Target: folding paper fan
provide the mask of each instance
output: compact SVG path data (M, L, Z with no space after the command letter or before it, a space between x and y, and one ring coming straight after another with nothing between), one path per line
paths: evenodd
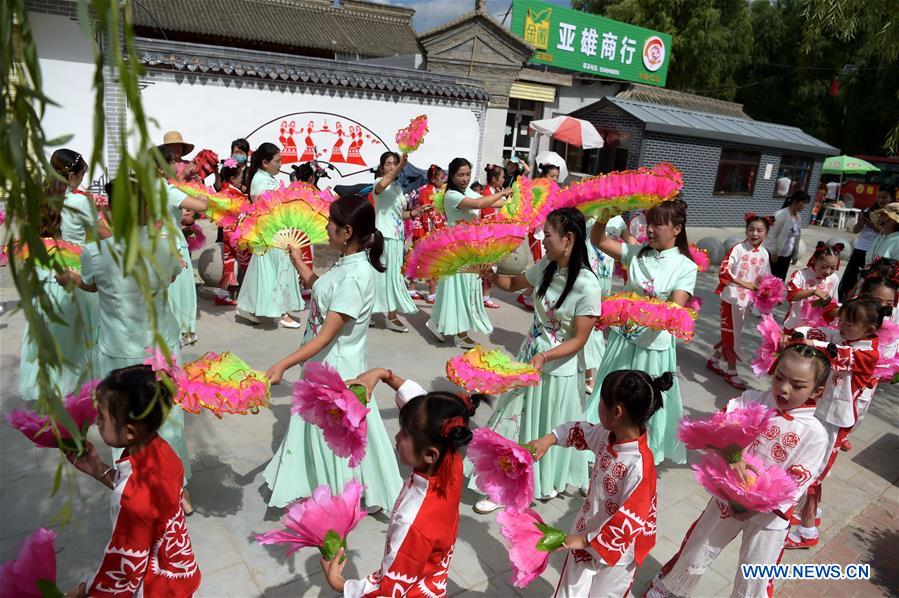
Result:
M286 188L289 196L292 198L299 199L305 202L318 212L327 218L330 213L330 206L338 197L328 190L319 190L314 186L305 182L297 181L292 183Z
M511 356L498 348L488 352L480 344L474 348L448 360L446 364L446 373L449 380L468 391L474 393L499 394L516 387L539 385L540 373L529 364L514 361Z
M58 267L65 270L69 270L80 272L81 268L81 262L82 246L65 241L49 238L42 238L43 244L50 258L50 262L46 264L41 264L50 267ZM32 253L28 245L22 242L16 242L15 257L23 261L31 258Z
M555 201L557 207L576 207L588 216L595 217L599 222L604 222L616 215L624 213L630 210L651 208L665 201L673 199L677 196L683 184L679 171L669 164L662 164L652 170L644 169L614 172L577 183L560 190Z
M223 413L236 414L257 413L260 407L267 407L270 394L270 384L262 372L252 369L240 358L229 352L221 354L208 352L198 359L184 365L174 381L178 389L176 400L184 410L194 413L199 413L201 408L206 408L221 418Z
M544 178L531 180L526 177L520 177L513 185L513 194L507 198L503 205L497 209L494 217L495 221L522 224L527 224L529 233L543 226L549 213L555 206L554 197L559 188L553 181Z
M288 188L283 186L267 192L258 197L245 217L240 223L234 236L239 250L250 250L260 255L272 248L287 250L291 246L299 247L326 242L328 238L326 229L327 219L307 202L293 195Z
M396 135L396 142L401 152L407 154L412 153L420 147L424 140L425 135L428 133L428 120L426 115L420 115L412 120L408 126L399 130Z
M408 278L434 279L457 274L463 269L481 265L495 263L519 246L527 233L527 227L523 225L492 223L461 223L454 226L432 231L414 244L406 259L405 271Z
M603 300L601 316L596 325L597 329L604 329L610 326L617 326L626 327L632 325L640 326L659 331L668 331L673 335L688 342L693 338L695 326L696 313L693 309L682 307L674 303L668 302L631 293L620 293L609 297Z

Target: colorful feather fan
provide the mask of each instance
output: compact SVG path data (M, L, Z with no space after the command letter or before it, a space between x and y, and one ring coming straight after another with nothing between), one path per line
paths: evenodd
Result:
M556 207L576 207L589 217L595 217L599 222L604 222L616 215L637 209L648 209L665 201L674 199L679 194L683 181L679 171L669 164L661 164L652 169L614 172L577 183L560 190L556 197Z
M691 243L689 247L690 254L689 258L697 264L698 272L702 273L708 271L710 264L710 258L706 249L701 248L696 245Z
M496 209L495 221L527 225L529 233L543 226L549 213L556 207L554 201L555 195L558 191L558 186L548 178L532 179L526 177L521 177L512 185L513 193L506 200L501 207Z
M50 262L46 264L41 264L51 268L58 267L65 270L71 270L79 273L81 269L81 261L82 247L76 244L61 240L49 238L42 238L43 244L50 258ZM15 257L23 261L32 257L32 253L28 245L22 242L16 243Z
M242 215L249 211L251 205L246 196L238 190L232 187L227 187L220 192L212 195L207 196L209 201L207 209L205 213L210 220L219 226L227 228L235 226L238 222Z
M520 245L527 233L527 226L521 225L490 223L461 223L454 226L444 228L431 232L414 244L406 259L405 270L407 278L435 279L456 274L466 269L497 262Z
M633 293L620 293L609 297L603 300L601 316L596 325L597 329L604 329L611 326L620 326L637 325L659 331L667 331L676 337L689 342L694 337L696 313L693 309L682 307L677 304L643 296Z
M450 358L446 364L446 373L449 380L471 393L499 394L516 387L537 385L540 381L540 373L529 364L514 361L512 357L499 348L487 352L482 346L478 346L460 355Z
M233 237L239 250L250 250L260 255L272 248L287 250L291 246L300 247L327 242L327 218L305 201L293 195L287 187L282 187L268 191L259 196L252 205L251 209L240 223Z
M258 413L260 407L267 407L270 394L270 384L262 372L252 369L240 358L229 352L221 354L208 352L198 359L184 365L182 370L173 369L174 374L173 380L178 390L175 400L184 409L192 413L199 413L201 408L206 408L221 419L223 413L234 414Z
M420 115L412 120L408 126L399 130L396 135L396 142L401 153L410 154L419 148L423 142L425 136L428 132L428 120L426 115Z
M299 199L307 203L315 210L327 218L330 213L330 206L338 197L328 190L319 190L315 186L305 182L300 181L296 181L287 186L288 193L291 198Z

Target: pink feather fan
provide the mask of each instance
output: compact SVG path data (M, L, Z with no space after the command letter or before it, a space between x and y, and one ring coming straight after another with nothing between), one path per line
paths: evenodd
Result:
M737 473L720 454L705 454L699 464L692 465L695 479L713 496L728 503L738 511L747 510L762 512L769 512L779 508L783 504L796 498L797 486L793 478L782 468L776 465L765 466L758 457L745 453L742 458L746 465L754 471L747 471L749 478L745 483L741 481Z
M678 425L678 437L689 449L700 450L715 449L728 450L743 449L767 429L774 414L774 411L758 403L752 403L744 407L728 411L718 411L708 418L692 421L685 416Z

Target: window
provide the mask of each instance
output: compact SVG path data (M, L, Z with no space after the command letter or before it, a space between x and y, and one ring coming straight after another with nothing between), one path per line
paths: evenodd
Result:
M619 145L617 141L606 142L603 148L586 150L580 147L553 140L551 145L551 149L563 156L570 171L594 176L614 171L627 169L629 150Z
M811 158L807 158L794 156L783 156L781 160L775 184L774 197L786 197L799 190L808 191L809 184L813 168L813 162Z
M722 149L719 165L714 187L714 194L752 194L759 164L760 157L759 153Z
M504 134L503 158L508 159L514 153L526 161L529 157L531 136L529 130L529 124L535 118L537 103L533 101L511 98L510 102Z

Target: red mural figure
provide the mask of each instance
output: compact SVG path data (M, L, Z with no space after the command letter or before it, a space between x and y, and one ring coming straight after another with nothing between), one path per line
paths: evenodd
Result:
M362 130L361 126L350 126L350 133L352 140L348 149L346 162L350 164L365 166L367 165L361 154L361 147L364 142Z
M346 163L342 150L344 142L343 138L345 134L343 130L342 123L338 121L336 124L336 131L337 139L333 147L329 162L334 163Z
M283 121L281 125L281 134L280 138L282 149L282 164L296 163L298 159L297 154L297 150L295 142L293 138L296 126L294 121L287 122ZM287 133L285 135L285 125L287 129Z
M299 161L303 163L315 160L316 157L315 152L315 145L312 138L312 134L314 133L314 121L310 120L306 129L305 144L305 149Z

